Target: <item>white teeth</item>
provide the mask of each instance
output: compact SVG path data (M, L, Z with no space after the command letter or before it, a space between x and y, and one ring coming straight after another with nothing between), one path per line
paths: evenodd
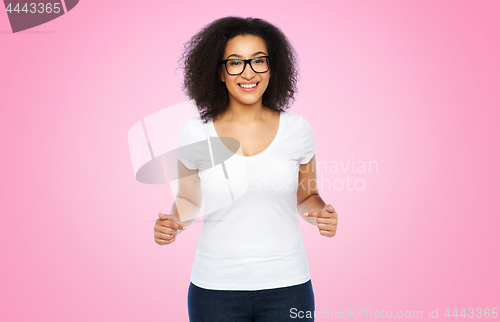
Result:
M245 88L252 88L258 85L256 84L258 83L253 83L255 84L239 84L240 87Z

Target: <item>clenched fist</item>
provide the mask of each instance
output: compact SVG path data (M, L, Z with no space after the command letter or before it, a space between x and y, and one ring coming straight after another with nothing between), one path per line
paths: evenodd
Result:
M184 230L187 228L181 224L179 220L173 215L169 214L165 214L159 213L159 217L156 221L154 228L154 232L155 242L160 245L165 245L173 243L177 234L178 234L178 230Z
M338 215L335 210L331 204L326 204L322 211L312 211L303 214L307 217L317 217L317 224L320 234L326 237L331 237L335 236L337 228L338 220Z

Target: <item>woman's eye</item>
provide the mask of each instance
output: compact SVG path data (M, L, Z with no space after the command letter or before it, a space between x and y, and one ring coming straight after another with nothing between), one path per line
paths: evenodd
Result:
M253 62L256 64L260 64L264 63L264 60L262 59L255 59Z
M230 65L232 66L236 66L242 63L240 62L242 61L230 61Z

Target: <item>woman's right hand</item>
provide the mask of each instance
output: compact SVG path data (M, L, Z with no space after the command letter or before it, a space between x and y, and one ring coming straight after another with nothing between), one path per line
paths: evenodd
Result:
M154 228L154 232L155 242L160 245L165 245L170 244L174 242L179 229L182 230L186 229L174 215L170 214L165 214L159 213L159 217L156 221Z

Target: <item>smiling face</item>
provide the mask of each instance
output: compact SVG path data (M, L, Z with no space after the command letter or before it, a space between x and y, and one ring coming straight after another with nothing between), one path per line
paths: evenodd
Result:
M239 104L246 105L261 104L262 100L262 96L268 86L271 74L270 69L264 73L255 73L248 63L243 73L236 75L229 75L224 65L221 65L221 79L226 85L229 95L229 104ZM250 35L241 35L233 38L228 41L226 47L222 60L229 59L249 59L262 56L268 56L268 52L265 43L261 37ZM258 85L254 87L250 87L254 84Z

